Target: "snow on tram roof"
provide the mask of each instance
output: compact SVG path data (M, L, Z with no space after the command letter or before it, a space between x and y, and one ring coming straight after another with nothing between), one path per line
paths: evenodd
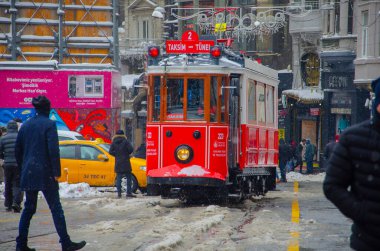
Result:
M205 66L216 65L215 60L210 57L210 55L206 54L178 54L180 55L176 55L170 56L160 61L159 64L161 66L178 66L182 65L193 66ZM225 57L221 57L219 61L219 65L221 66L238 67L242 67L242 65L237 62L230 60Z

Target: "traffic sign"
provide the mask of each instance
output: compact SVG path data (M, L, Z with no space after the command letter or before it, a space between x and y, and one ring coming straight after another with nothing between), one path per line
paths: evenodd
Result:
M183 54L190 53L199 54L210 53L210 48L216 44L213 40L199 40L199 36L198 35L195 31L190 30L185 32L182 36L182 40L170 40L166 41L166 53L171 54Z

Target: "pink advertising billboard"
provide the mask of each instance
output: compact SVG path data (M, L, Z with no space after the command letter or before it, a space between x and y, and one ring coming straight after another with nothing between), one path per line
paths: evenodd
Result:
M80 70L0 70L0 108L32 108L31 101L33 97L40 95L45 95L52 101L52 108L119 108L121 99L121 82L115 78L120 78L120 74L115 71L87 70L86 71Z

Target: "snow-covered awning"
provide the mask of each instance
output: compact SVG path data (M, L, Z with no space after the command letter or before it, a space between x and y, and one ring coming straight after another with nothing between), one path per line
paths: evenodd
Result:
M133 118L134 116L134 112L132 110L128 109L129 110L125 110L121 111L121 118Z
M321 102L323 99L323 91L319 89L288 89L290 90L286 90L282 91L282 94L290 98L292 98L302 103L308 104Z

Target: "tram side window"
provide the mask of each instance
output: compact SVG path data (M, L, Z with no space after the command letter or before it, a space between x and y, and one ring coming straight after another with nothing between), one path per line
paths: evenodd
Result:
M260 122L265 123L266 119L265 108L265 88L263 84L257 84L256 88L257 96L256 94L257 106L257 118L258 122Z
M227 88L223 90L221 96L221 122L223 122L227 121L227 116L226 101L226 97L230 96L229 95L229 89ZM222 86L226 86L226 78L222 78Z
M203 120L204 118L204 111L204 80L202 79L188 79L187 86L187 120Z
M248 115L248 119L249 121L253 121L256 120L256 107L255 103L256 99L255 90L255 84L253 80L249 80L248 97L248 109L247 107Z
M153 121L159 121L160 119L160 77L158 76L156 77L154 77L154 102L153 117Z
M184 80L182 79L168 79L167 82L167 119L172 120L183 120L183 102L184 84Z
M274 88L271 86L267 86L266 91L266 98L267 102L266 102L267 120L266 118L267 123L274 123L274 98L273 100L274 92Z
M217 108L218 90L218 84L217 77L212 77L212 80L210 90L210 121L212 122L216 122L217 118Z

